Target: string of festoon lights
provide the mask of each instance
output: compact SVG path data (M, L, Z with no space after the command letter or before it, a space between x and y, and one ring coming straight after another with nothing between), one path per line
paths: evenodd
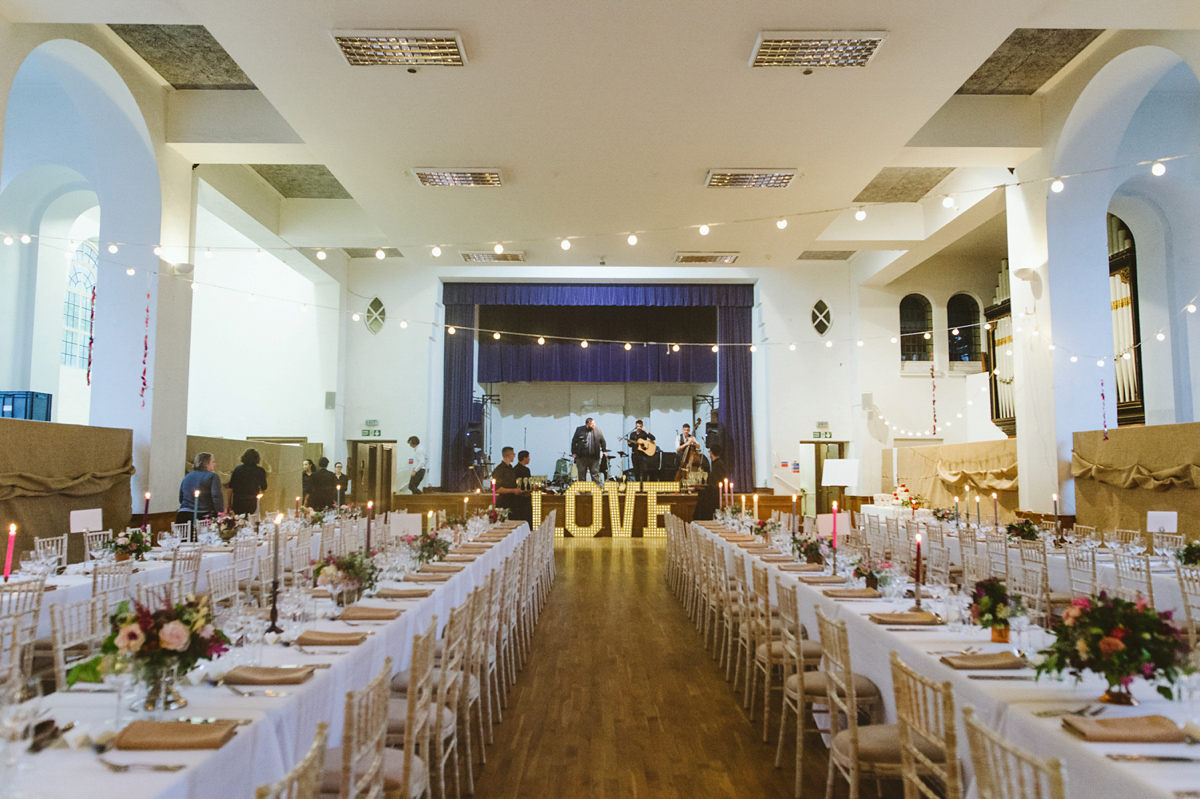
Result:
M885 415L882 411L877 409L876 413L880 422L887 426L892 433L904 437L930 437L937 436L943 428L951 428L954 420L948 420L937 423L936 428L907 424L891 413ZM976 393L967 399L959 406L954 414L955 419L960 421L964 419L964 414L968 413L967 406L973 406L976 400L989 392L986 385L980 387Z
M774 221L777 228L785 230L789 219L840 213L853 210L858 222L868 218L868 210L888 206L894 203L862 203L839 207L670 227L646 228L627 232L565 236L560 238L495 241L491 249L502 255L506 245L558 241L563 250L569 250L573 241L623 235L630 246L636 246L641 235L692 230L705 237L716 227ZM966 189L953 193L927 195L925 200L936 201L946 208L954 207L957 197L1045 183L1054 194L1063 192L1072 178L1147 166L1153 176L1164 176L1169 162L1193 157L1197 154L1183 154L1108 167ZM363 310L335 307L200 281L192 274L151 269L143 271L147 279L168 277L188 283L193 291L204 289L249 296L297 306L302 312L311 309L345 314L356 323L366 314ZM630 351L634 346L664 347L673 354L686 347L701 347L717 352L721 347L744 347L755 353L759 346L783 347L796 352L798 344L762 340L756 343L721 344L717 342L630 341L611 339L585 339L578 337L540 335L535 337L539 344L555 340L576 341L583 349L594 343L616 343ZM166 252L187 252L189 248L173 248L158 244L91 241L108 256L98 260L98 266L121 268L132 278L140 270L121 255L149 249L155 257L162 258ZM324 248L290 247L196 247L197 256L208 259L219 253L270 255L293 253L323 261L329 256ZM61 250L68 259L75 257L77 241L27 232L0 230L0 246L32 245ZM447 325L436 321L400 319L398 326L403 329L412 325L443 329L447 335L456 335L459 331L490 336L494 339L515 338L535 339L533 333ZM1129 361L1137 347L1147 344L1141 341L1121 352L1093 353L1065 351L1071 363L1094 360L1099 367L1119 358ZM854 339L822 338L825 347L854 346L861 348L886 339L891 346L899 343L899 335L884 335ZM906 333L902 336L922 335L926 339L945 334L958 335L962 330L980 327L989 331L991 322L930 330L919 333ZM472 248L462 244L424 244L398 245L397 249L422 248L439 258L449 247ZM1042 341L1049 350L1065 349L1041 335L1035 324L1029 332L1029 339ZM1032 311L1014 317L1014 338L1023 331L1022 317L1033 317ZM1200 298L1194 297L1178 313L1195 313ZM376 259L387 259L387 252L381 248L375 251ZM1165 328L1159 330L1154 338L1161 343L1166 337ZM367 303L369 298L349 292Z

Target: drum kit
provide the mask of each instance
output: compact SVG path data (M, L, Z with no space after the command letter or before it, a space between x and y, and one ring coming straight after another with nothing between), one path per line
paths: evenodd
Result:
M626 468L626 460L630 455L622 450L617 452L603 451L598 469L606 481L610 480L619 482L632 481L634 478L632 466ZM564 490L572 483L579 479L578 469L576 464L568 452L564 454L557 460L553 476L548 485Z

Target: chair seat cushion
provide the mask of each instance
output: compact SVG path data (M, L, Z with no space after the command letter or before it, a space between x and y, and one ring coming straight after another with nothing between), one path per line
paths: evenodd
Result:
M388 737L402 736L407 726L408 701L406 697L393 697L388 700ZM449 738L456 730L457 720L454 710L442 705L439 710L443 738Z
M428 782L428 770L424 760L414 755L412 759L412 769L408 797L402 795L403 766L405 754L401 749L388 749L384 750L384 791L385 799L412 799L425 793ZM327 750L325 755L324 770L319 793L337 795L341 788L343 748L339 746Z
M901 749L898 724L873 724L858 726L858 754L860 763L872 763L896 765L901 764ZM944 758L942 750L922 736L914 734L912 739L920 752L934 762L943 762ZM851 755L851 730L843 730L833 739L832 750L843 759L848 759Z
M394 676L391 681L391 690L394 696L407 694L410 672L406 670L399 673ZM473 699L479 695L479 681L475 675L471 674L468 677L468 684L469 696ZM432 681L435 686L439 684L441 679L441 668L434 668L432 671Z
M820 643L815 641L799 640L801 659L806 662L819 660L824 655ZM783 640L770 641L771 657L774 661L781 662L785 653ZM758 645L756 656L759 661L766 661L768 643Z
M821 671L804 672L804 687L806 696L813 697L823 697L827 695L827 681L825 673ZM863 700L879 698L880 693L876 684L868 678L857 673L853 675L855 692L858 699ZM800 675L792 674L785 680L785 690L794 697L798 692Z

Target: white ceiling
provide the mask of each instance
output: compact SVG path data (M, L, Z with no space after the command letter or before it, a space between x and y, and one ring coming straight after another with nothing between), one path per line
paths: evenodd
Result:
M253 0L0 0L0 13L15 21L203 24L233 57L300 140L277 142L293 161L299 151L333 171L377 233L356 245L398 247L409 260L434 264L427 247L439 243L459 265L455 249L487 248L499 240L537 264L564 265L660 265L672 263L675 250L733 250L743 253L738 266L787 265L805 250L895 248L895 236L863 236L863 242L817 241L837 214L812 212L846 207L882 167L919 163L926 166L1008 166L1027 149L998 146L990 160L957 128L954 142L922 141L924 156L906 147L981 63L1017 27L1200 27L1196 0L790 0L608 0L596 3L538 0ZM791 69L750 69L747 61L762 30L877 30L889 33L869 67L802 74ZM329 33L349 29L457 30L464 41L469 64L461 68L349 67ZM784 190L707 190L704 177L714 167L796 168L803 174ZM498 189L424 188L408 172L416 166L501 167L506 185ZM215 137L222 160L236 159L238 137ZM264 142L247 142L257 156L244 162L263 162ZM568 253L558 247L562 236L577 237ZM715 227L703 239L694 228L704 222ZM777 230L774 219L789 214L787 230ZM624 243L630 231L638 231L637 247Z

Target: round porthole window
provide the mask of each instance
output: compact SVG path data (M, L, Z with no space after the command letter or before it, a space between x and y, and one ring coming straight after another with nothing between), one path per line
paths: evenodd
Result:
M383 329L386 318L386 310L381 300L376 297L367 306L365 318L365 325L372 334L376 334Z
M832 317L830 309L823 300L818 300L814 305L812 311L812 324L815 330L822 336L828 331L832 324Z

